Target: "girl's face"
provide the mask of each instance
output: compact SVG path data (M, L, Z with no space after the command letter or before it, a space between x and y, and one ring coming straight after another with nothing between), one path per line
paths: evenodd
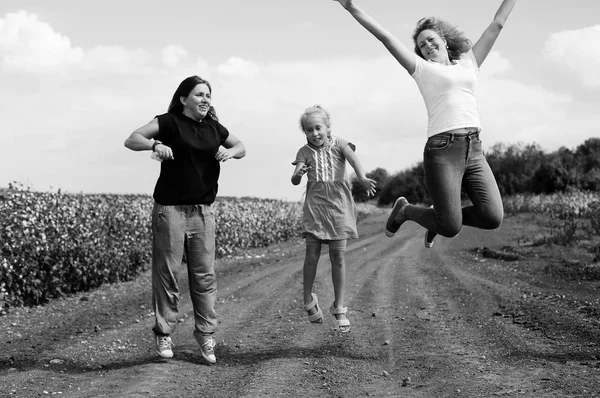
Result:
M449 60L448 53L446 47L446 42L442 39L438 33L433 30L427 29L421 32L417 37L417 41L416 43L423 57L427 60L434 61L432 62L447 63Z
M303 122L303 131L305 134L309 143L317 147L321 147L328 142L330 134L330 129L325 123L323 116L318 114L309 114Z
M190 92L187 97L179 97L183 105L183 113L195 120L200 121L207 115L211 102L211 93L209 87L205 84L197 84Z

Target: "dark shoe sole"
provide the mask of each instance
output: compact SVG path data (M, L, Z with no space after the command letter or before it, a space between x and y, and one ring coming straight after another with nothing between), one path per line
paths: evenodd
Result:
M408 204L408 202L405 197L399 197L395 202L392 211L389 216L387 222L386 221L385 235L390 238L394 236L399 229L402 223L395 222L395 219L397 215L404 206Z

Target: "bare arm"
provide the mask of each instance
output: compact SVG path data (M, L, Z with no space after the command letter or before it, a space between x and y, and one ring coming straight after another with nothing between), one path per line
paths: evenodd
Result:
M491 50L515 4L516 4L516 0L503 0L495 15L493 20L483 33L479 39L473 46L472 50L479 66L481 66Z
M367 192L367 196L372 196L375 194L376 182L374 180L367 178L363 168L362 164L355 153L350 146L351 145L346 145L343 150L344 155L350 164L353 168L357 176L359 182L363 188Z
M159 132L159 126L158 121L155 117L154 119L145 125L135 130L126 140L124 144L127 148L135 151L152 150L153 140L158 134Z
M380 25L370 16L357 6L354 4L353 0L333 0L340 3L356 20L356 21L372 34L381 42L401 65L406 69L408 73L412 75L416 66L416 54L411 51L394 36Z
M159 128L158 119L155 118L145 125L135 130L126 140L124 144L126 148L136 151L153 150L154 138L159 134ZM154 151L161 159L173 159L173 154L171 148L161 143L161 144L155 146Z
M307 173L309 171L310 167L300 160L298 163L294 162L295 166L295 168L291 178L292 185L296 185L300 184L303 175Z
M217 154L215 156L216 159L222 162L224 162L232 158L239 159L243 158L246 154L245 146L238 138L231 134L230 133L228 137L225 141L222 146L218 150Z

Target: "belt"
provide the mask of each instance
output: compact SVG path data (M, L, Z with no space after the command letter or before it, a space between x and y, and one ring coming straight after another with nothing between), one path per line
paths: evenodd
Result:
M434 135L430 139L434 137L447 137L451 140L462 140L467 139L478 138L479 134L479 128L462 128L460 129L452 130L449 132L445 132Z

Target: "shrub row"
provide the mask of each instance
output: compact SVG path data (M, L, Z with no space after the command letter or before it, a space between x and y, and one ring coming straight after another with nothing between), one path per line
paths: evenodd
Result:
M508 213L523 213L544 214L548 215L553 219L564 220L568 220L575 217L580 218L590 219L594 225L598 225L598 232L600 235L600 193L591 191L573 191L564 193L558 193L547 195L518 194L503 198L505 211Z
M151 202L145 196L127 195L78 195L58 193L45 193L11 190L0 194L0 303L4 307L24 304L31 305L47 302L48 299L79 291L84 291L108 283L129 280L145 269L149 259L150 226L148 220Z
M596 239L600 236L600 194L596 192L584 191L571 191L573 192L547 195L514 195L504 199L504 206L507 213L528 213L545 215L555 222L550 229L550 235L537 240L534 244L557 244L563 246L570 246L582 239L589 241ZM591 252L595 254L594 261L600 260L600 251L595 249Z
M230 198L223 200L218 200L214 203L216 216L217 230L216 234L217 252L218 256L232 255L238 251L253 248L265 247L271 244L285 241L300 234L301 205L296 202L287 202L278 200L251 198Z
M147 195L89 194L48 193L19 189L0 190L0 312L11 306L42 304L53 298L98 287L103 284L131 280L148 267L151 254L151 213L154 199ZM216 240L218 257L233 255L239 251L266 246L301 236L301 203L253 198L222 198L214 203L217 226ZM359 220L376 211L373 205L360 204L358 208Z

